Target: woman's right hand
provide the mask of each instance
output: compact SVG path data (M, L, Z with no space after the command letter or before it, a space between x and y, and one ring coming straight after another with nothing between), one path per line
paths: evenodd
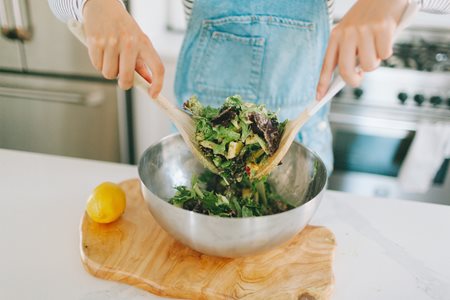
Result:
M135 70L150 83L152 83L149 93L154 98L158 96L162 88L164 76L164 67L158 54L154 48L150 40L142 31L136 22L128 13L119 1L115 0L88 0L83 8L84 28L87 39L89 54L92 63L96 69L102 73L105 78L110 79L114 79L118 77L118 81L120 88L125 89L131 88L133 84L133 78Z

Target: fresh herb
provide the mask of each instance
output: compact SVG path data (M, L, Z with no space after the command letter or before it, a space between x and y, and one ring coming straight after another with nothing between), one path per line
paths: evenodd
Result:
M190 188L183 186L177 186L175 195L169 201L172 205L199 213L224 217L248 217L270 215L286 211L294 207L278 195L266 180L254 181L249 181L248 176L244 176L240 182L234 182L229 185L222 177L207 171L192 179Z
M229 183L242 181L246 173L251 179L255 173L270 155L278 149L281 137L287 121L280 123L275 113L268 111L265 106L252 103L243 102L239 95L227 97L221 108L213 108L209 106L204 107L194 95L184 103L184 108L190 112L196 123L196 138L205 156L212 161L219 171L221 176Z

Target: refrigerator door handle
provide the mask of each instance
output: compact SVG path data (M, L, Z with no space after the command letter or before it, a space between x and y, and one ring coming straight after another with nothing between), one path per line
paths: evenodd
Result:
M94 91L86 94L74 92L66 91L45 91L33 89L25 89L21 88L9 87L0 86L0 96L11 98L16 98L33 100L77 105L93 107L101 105L106 99L105 94L101 91Z
M12 0L12 7L15 26L14 30L16 34L16 38L22 41L26 41L32 39L32 30L29 11L28 6L28 0Z
M6 37L11 29L11 27L9 24L8 15L5 0L0 0L0 27L1 33Z

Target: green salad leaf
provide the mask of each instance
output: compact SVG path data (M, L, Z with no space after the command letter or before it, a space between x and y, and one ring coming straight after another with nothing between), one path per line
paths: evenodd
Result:
M280 123L275 113L268 111L265 106L243 101L239 95L227 97L221 108L213 108L209 106L203 106L195 95L184 103L184 108L191 113L196 125L196 138L205 156L212 161L219 170L221 176L229 183L242 181L245 174L251 178L263 162L278 149L279 143L287 121ZM248 212L246 208L245 214Z
M239 95L227 97L221 108L215 108L208 106L203 106L195 96L184 103L184 108L191 113L196 125L196 139L205 156L212 161L219 171L219 176L207 171L192 179L190 187L184 186L175 187L177 193L168 201L173 205L199 213L224 217L248 217L268 215L283 212L294 207L279 196L265 178L255 181L250 180L263 162L277 150L287 121L280 123L275 113L268 111L265 106L252 103L244 102Z
M229 184L222 177L207 171L192 179L190 187L182 186L177 186L175 195L168 202L174 205L192 211L208 215L215 215L223 217L248 217L270 215L286 211L294 207L286 201L274 191L273 187L265 180L255 181L250 181L246 175L241 182L236 182Z

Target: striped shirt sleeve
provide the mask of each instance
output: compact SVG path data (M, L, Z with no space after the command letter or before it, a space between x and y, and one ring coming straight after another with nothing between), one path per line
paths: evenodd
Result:
M78 21L82 21L82 8L86 0L48 0L49 5L52 11L57 18L66 23L68 20L74 19Z
M450 0L419 0L419 4L421 5L421 10L427 12L438 14L450 14Z

